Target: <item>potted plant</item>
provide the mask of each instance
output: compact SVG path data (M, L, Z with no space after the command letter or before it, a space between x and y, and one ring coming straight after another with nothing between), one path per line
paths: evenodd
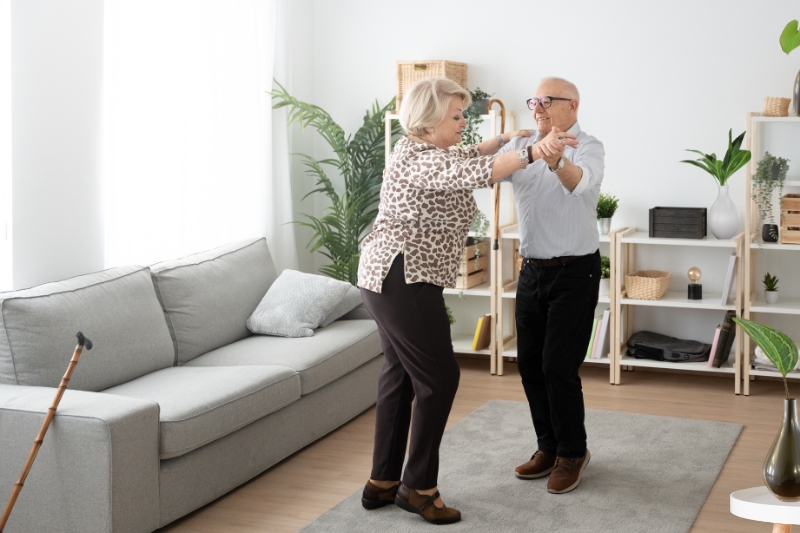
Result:
M791 51L800 46L800 31L798 31L798 20L791 20L786 26L780 36L779 40L783 51L788 55ZM793 110L796 115L800 115L800 70L796 76L793 93Z
M734 322L753 340L776 367L783 377L786 397L784 401L784 416L782 426L765 460L763 474L766 486L779 500L790 502L800 501L800 465L797 460L800 456L800 429L797 418L796 399L790 398L786 377L787 373L794 369L798 361L798 350L795 344L786 334L764 325L741 318L733 318Z
M736 139L732 141L732 130L729 130L729 138L727 151L723 159L718 161L716 154L706 154L698 150L687 150L701 155L701 159L693 160L684 160L680 162L692 164L708 172L718 183L718 198L708 211L708 227L717 239L731 239L739 230L739 214L735 205L730 197L727 182L730 177L750 160L752 153L748 150L742 150L741 146L745 133L740 134Z
M485 92L478 87L474 91L468 90L472 98L472 103L463 113L467 125L462 129L461 146L468 146L479 143L483 140L481 135L477 131L479 125L483 123L481 116L488 113L488 105L489 99L492 95Z
M765 288L765 292L764 293L765 299L768 304L773 304L777 303L778 299L778 283L779 279L775 276L767 272L764 276L762 282Z
M599 291L599 296L608 296L610 291L610 260L608 256L601 255L601 275Z
M619 200L614 196L606 194L601 192L598 199L597 210L598 230L601 235L606 235L610 232L611 220L618 207Z
M778 242L778 226L775 222L773 211L773 199L774 191L778 189L778 197L781 204L785 179L789 168L787 159L776 157L766 152L763 158L758 162L757 169L753 182L752 198L756 205L759 220L763 223L761 237L764 242Z

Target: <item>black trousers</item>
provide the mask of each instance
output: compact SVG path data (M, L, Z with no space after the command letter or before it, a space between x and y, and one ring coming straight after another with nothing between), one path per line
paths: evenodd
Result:
M516 311L518 366L525 392L528 400L540 450L564 457L582 457L586 449L586 433L584 423L584 406L581 382L578 372L586 354L598 299L600 275L600 256L599 251L556 266L537 268L528 260L524 260L517 288Z
M427 283L405 284L403 255L399 253L384 281L380 294L361 288L364 304L377 322L386 361L379 379L373 461L371 479L389 481L400 480L411 423L411 436L407 463L402 478L403 485L423 491L438 486L439 448L445 427L459 383L460 370L454 356L449 323L441 287ZM412 411L412 402L416 397L416 402Z

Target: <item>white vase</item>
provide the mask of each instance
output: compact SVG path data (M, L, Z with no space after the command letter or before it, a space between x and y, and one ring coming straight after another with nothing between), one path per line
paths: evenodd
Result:
M608 234L610 230L611 218L601 218L597 219L598 229L599 234L604 236Z
M765 299L767 304L774 304L778 302L778 291L773 291L765 290L764 293Z
M738 210L730 197L728 185L719 186L718 198L711 207L708 212L708 228L717 239L724 240L730 239L738 233L740 220Z
M610 291L610 278L601 278L599 288L599 296L604 297L608 296Z

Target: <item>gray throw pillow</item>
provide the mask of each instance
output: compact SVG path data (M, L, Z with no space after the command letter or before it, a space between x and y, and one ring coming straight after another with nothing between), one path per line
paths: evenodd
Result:
M348 291L342 299L323 319L319 327L325 327L354 309L362 303L361 292L359 288L351 285Z
M349 283L318 275L308 274L288 269L283 271L271 286L255 310L246 321L246 325L250 332L288 337L307 337L313 335L313 329L317 328L321 322L344 297L351 286Z

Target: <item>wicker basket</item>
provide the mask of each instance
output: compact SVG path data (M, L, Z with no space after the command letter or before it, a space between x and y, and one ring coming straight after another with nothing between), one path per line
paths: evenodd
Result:
M788 110L791 100L790 98L772 97L764 97L764 107L763 114L764 116L779 117L788 117Z
M456 82L462 87L466 89L467 85L467 67L466 63L457 62L442 60L424 60L420 61L397 61L397 87L396 110L399 110L403 97L410 87L416 82L421 79L431 77L445 77Z
M671 273L657 270L641 270L625 276L625 283L628 298L643 300L659 300L666 292L670 282Z

